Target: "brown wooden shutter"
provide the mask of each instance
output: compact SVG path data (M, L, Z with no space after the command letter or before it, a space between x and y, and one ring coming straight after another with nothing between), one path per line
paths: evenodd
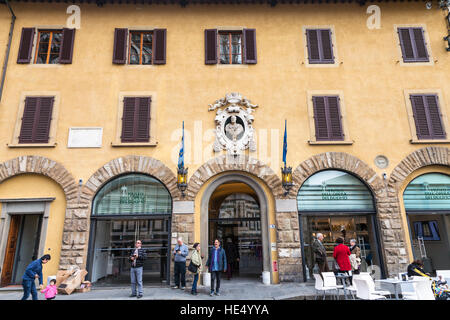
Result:
M62 34L62 39L61 46L60 50L59 63L64 64L71 64L72 62L73 51L75 34L75 29L72 29L64 28Z
M244 29L243 32L244 54L245 54L244 59L244 63L249 64L255 64L257 63L257 59L256 38L256 30L254 29Z
M413 28L412 30L414 42L416 50L416 60L419 61L429 61L429 58L426 46L426 44L424 36L424 32L423 28Z
M54 97L26 97L25 104L19 139L19 143L48 143L54 101Z
M414 121L415 121L417 138L419 139L431 139L431 134L429 130L429 126L425 108L425 102L422 95L411 95L410 98L412 105Z
M34 143L48 143L49 140L50 126L52 118L52 114L54 99L53 97L43 97L39 99L39 111L35 121Z
M442 121L442 114L441 114L437 95L411 95L410 98L412 105L414 119L416 127L416 132L418 140L431 139L446 139L446 133Z
M21 40L20 43L18 56L17 63L24 64L30 63L32 54L33 43L35 30L34 28L22 28Z
M423 28L398 28L399 39L402 51L403 62L428 62L429 58L424 37L424 33Z
M437 95L427 95L425 98L432 128L431 132L432 132L433 139L446 139L446 134L442 121L442 114L441 114Z
M153 33L153 64L157 65L166 64L166 29L155 29Z
M329 136L331 140L344 140L344 134L343 134L340 108L339 97L335 96L331 96L327 98L327 105L329 121L328 120L329 126Z
M314 113L316 140L319 141L327 140L329 139L328 132L327 119L327 115L325 103L325 97L313 97Z
M115 31L114 40L113 59L113 63L116 64L126 64L127 43L128 29L124 28L116 28Z
M323 63L334 63L333 47L331 30L329 29L322 29L324 30L320 30L320 34L321 54L322 52L321 61Z
M317 96L313 97L314 119L315 123L316 141L332 141L343 140L344 136L342 128L342 124L341 115L338 96Z
M217 64L218 60L217 45L218 40L218 36L217 29L206 29L205 32L205 64Z
M132 97L124 97L124 103L122 121L122 127L121 142L134 142L135 134L135 127L134 122L136 110L136 98Z
M136 139L135 140L139 142L149 142L150 122L150 113L151 97L142 97L137 99L138 104L137 121Z
M311 29L307 29L306 31L307 41L308 55L309 63L316 63L320 62L320 60L318 30Z

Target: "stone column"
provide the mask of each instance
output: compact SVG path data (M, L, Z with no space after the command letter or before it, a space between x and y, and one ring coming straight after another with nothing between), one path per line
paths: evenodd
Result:
M302 281L302 272L301 249L297 207L296 199L276 199L276 214L277 236L277 240L278 260L280 281Z

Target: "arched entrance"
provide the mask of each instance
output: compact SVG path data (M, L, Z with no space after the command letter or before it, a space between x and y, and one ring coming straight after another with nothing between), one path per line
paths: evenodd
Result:
M260 279L263 271L271 271L271 259L269 242L268 207L266 194L257 181L246 175L238 173L230 173L217 178L208 185L201 200L201 240L202 252L208 252L207 249L211 248L214 239L219 238L229 255L240 258L234 265L234 276L248 277Z
M379 246L378 226L376 220L376 212L372 194L365 184L351 174L344 171L330 169L317 172L308 178L300 188L297 197L297 201L302 238L303 263L305 280L313 279L313 274L318 272L314 253L311 245L319 232L324 236L323 244L326 250L329 269L332 270L334 262L333 253L335 242L338 237L344 238L344 243L348 246L351 239L355 239L361 250L361 271L367 271L369 266L378 266L383 274L383 268Z
M448 270L450 267L450 240L449 236L450 232L450 176L446 174L437 172L429 172L421 175L413 179L407 186L403 194L403 198L412 245L414 259L423 259L426 272L434 273L438 270Z
M170 231L172 207L172 198L166 187L158 180L151 176L139 173L129 173L115 178L106 183L95 195L92 206L91 221L91 229L88 258L91 281L107 285L114 284L129 283L129 272L130 264L128 260L130 252L136 240L141 239L143 248L147 250L147 258L144 265L143 279L145 283L168 281L169 277L169 269Z

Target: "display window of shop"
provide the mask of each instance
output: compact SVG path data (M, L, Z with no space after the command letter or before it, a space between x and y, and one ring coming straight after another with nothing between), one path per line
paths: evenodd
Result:
M137 240L141 240L142 246L148 255L145 261L143 277L146 282L161 282L169 280L169 254L172 202L169 192L161 182L154 178L143 174L129 174L117 178L109 182L99 191L94 199L91 220L91 228L89 256L88 260L90 265L91 281L101 285L128 283L130 267L129 256Z
M322 243L326 251L329 270L334 270L334 262L333 253L337 238L342 237L345 245L350 246L350 240L356 240L356 245L361 249L360 254L361 263L358 270L364 272L370 269L383 273L382 261L380 259L377 223L375 217L375 209L371 191L356 177L346 172L335 170L326 170L317 173L307 179L300 189L297 198L301 231L304 273L305 280L313 279L313 274L318 272L315 255L312 245L320 232L324 237Z
M450 228L450 176L440 173L430 173L419 176L410 182L403 193L403 197L409 228L412 247L414 258L424 260L425 271L429 272L433 274L437 270L450 269L450 240L449 236Z

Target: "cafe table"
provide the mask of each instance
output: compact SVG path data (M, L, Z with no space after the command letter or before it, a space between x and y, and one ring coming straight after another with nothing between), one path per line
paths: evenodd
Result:
M412 283L417 282L417 280L402 280L394 278L389 278L387 279L374 280L381 283L385 283L393 285L395 294L395 298L396 300L400 300L399 295L399 287L401 287L401 284Z

